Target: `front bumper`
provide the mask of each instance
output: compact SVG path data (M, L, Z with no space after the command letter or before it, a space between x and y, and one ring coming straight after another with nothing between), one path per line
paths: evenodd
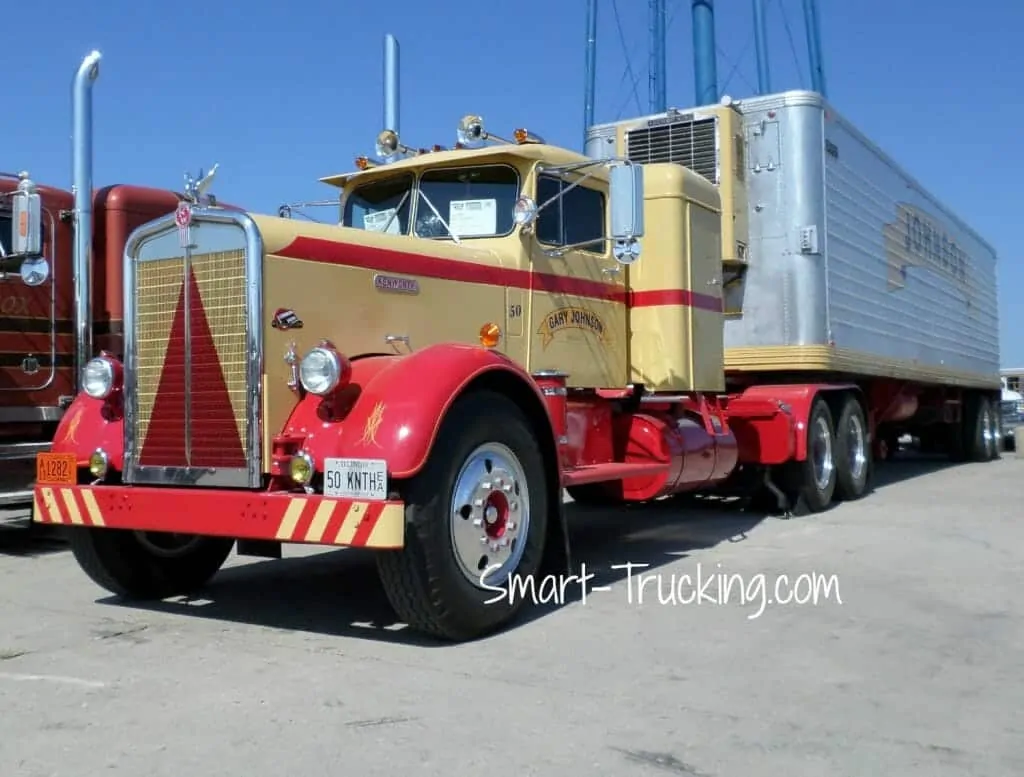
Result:
M33 521L38 523L231 537L237 539L265 540L297 543L399 550L404 544L404 503L397 501L375 502L328 498L305 494L244 492L224 490L114 486L38 486L34 488Z

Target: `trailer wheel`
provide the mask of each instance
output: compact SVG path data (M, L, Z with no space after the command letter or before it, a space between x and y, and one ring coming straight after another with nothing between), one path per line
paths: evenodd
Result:
M988 401L991 417L991 433L989 437L990 445L990 453L989 460L996 460L1000 459L1004 448L1004 443L1002 433L1002 420L998 400L990 397Z
M978 462L984 462L994 459L998 434L992 405L987 397L980 393L971 393L965 398L963 424L959 431L961 435L961 445L954 445L954 455L956 459Z
M88 576L98 585L116 595L131 599L160 599L189 593L205 585L224 564L234 545L234 539L83 527L69 527L68 540L75 559Z
M845 398L835 431L836 449L835 453L836 471L835 496L839 499L849 501L858 499L866 493L871 472L871 463L872 459L864 413L860 403L853 395Z
M835 450L835 431L831 412L827 403L821 396L814 400L807 424L807 458L803 461L793 461L784 466L784 479L786 490L795 504L795 513L809 512L814 513L824 511L831 504L836 487L837 473Z
M524 413L503 394L478 390L457 401L446 415L425 468L402 489L406 504L406 545L400 552L381 552L377 555L379 575L388 598L397 615L411 627L442 638L457 641L473 639L495 631L515 617L529 592L527 580L538 573L543 555L548 519L547 471L535 435Z

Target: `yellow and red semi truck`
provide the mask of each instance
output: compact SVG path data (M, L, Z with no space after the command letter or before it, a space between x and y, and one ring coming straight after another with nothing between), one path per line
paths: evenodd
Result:
M173 191L119 184L93 190L88 125L91 117L90 86L96 76L99 57L91 54L81 65L74 81L75 149L75 192L34 183L27 173L0 173L0 508L31 505L37 453L48 450L53 433L78 390L78 376L96 348L120 355L123 323L121 274L124 248L130 233L138 226L173 211L182 198ZM20 512L10 511L0 521L21 524L26 521Z
M677 162L631 162L614 153L598 159L547 144L523 129L509 142L487 133L479 116L461 121L457 148L426 153L407 149L391 126L377 140L383 165L361 158L354 172L321 179L340 190L340 223L320 224L211 207L185 206L134 231L124 253L124 358L102 353L83 368L82 389L58 427L51 452L40 454L34 520L65 525L76 560L97 585L129 598L187 595L214 576L231 551L277 558L286 543L373 549L385 591L399 618L414 628L449 639L470 639L508 624L524 601L495 594L511 581L535 578L552 559L572 569L563 503L565 489L581 500L644 502L683 492L765 492L783 509L824 510L835 501L861 499L870 489L872 431L878 426L877 399L853 376L809 374L805 380L730 382L725 344L722 269L733 269L737 214L726 187ZM974 459L995 456L982 423L999 387L961 387L946 423Z

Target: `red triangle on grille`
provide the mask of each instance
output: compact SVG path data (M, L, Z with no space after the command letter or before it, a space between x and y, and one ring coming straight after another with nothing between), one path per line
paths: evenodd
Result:
M191 462L185 456L186 375L185 364L185 287L183 283L171 328L163 367L149 426L140 456L140 464L146 466L183 466L229 468L245 468L247 463L215 343L208 322L197 282L191 270L188 277L191 350L190 410Z

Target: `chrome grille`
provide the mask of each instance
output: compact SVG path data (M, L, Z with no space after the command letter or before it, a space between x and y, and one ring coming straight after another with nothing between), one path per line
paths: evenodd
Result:
M254 224L244 215L217 211L193 223L189 249L182 248L178 231L162 219L132 235L125 272L126 441L125 474L126 482L251 487L259 484L261 472L259 425L261 369L261 276L262 246Z

